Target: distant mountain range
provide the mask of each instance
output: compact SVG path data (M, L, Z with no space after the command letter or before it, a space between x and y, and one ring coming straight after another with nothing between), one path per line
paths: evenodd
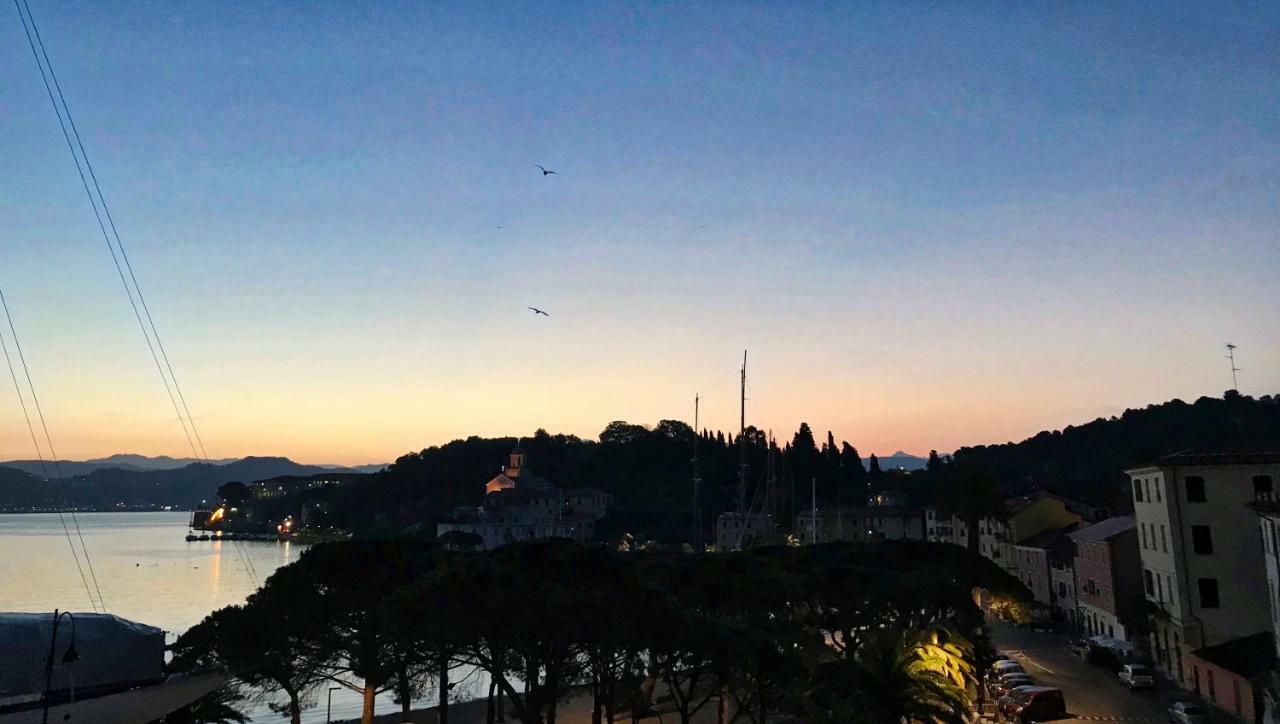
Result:
M113 469L129 471L152 471L175 470L203 462L194 458L177 458L166 456L148 456L137 454L115 454L108 457L77 461L61 460L57 463L64 477L84 476L102 469ZM376 472L388 466L384 463L349 466L323 464L309 466L322 470L369 473ZM41 460L12 460L0 462L0 466L21 470L36 476L44 476ZM245 460L287 460L287 458L225 458L209 460L212 465L223 466ZM52 465L46 462L44 466L48 467L53 476Z
M0 510L16 510L62 505L65 496L74 507L104 509L124 507L168 506L190 508L215 498L218 486L231 481L250 482L286 475L307 476L328 472L355 473L376 471L386 466L332 467L299 464L283 457L247 457L241 459L214 463L190 462L175 468L146 469L125 461L128 467L96 461L72 461L60 464L64 475L65 495L62 484L44 481L39 461L17 461L0 463ZM111 460L119 457L138 458L151 462L159 460L142 456L112 456ZM181 464L181 459L165 458Z
M883 457L877 456L881 470L897 469L910 470L925 469L927 462L927 458L911 455L902 451L898 451L891 455ZM863 463L865 468L867 466L869 457Z

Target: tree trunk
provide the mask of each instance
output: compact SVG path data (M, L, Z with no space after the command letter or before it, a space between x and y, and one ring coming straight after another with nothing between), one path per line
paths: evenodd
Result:
M447 724L448 720L449 688L449 658L447 654L440 656L438 661L439 671L439 695L438 718L439 724Z
M547 724L556 724L558 703L558 693L559 679L558 674L553 674L548 671L547 684L547 689L549 693L549 702L547 712Z
M593 677L592 684L592 691L593 707L591 720L592 724L602 724L602 710L601 687L598 677Z
M291 724L301 724L301 708L299 696L296 692L288 691L289 699L289 712Z
M487 705L486 724L495 724L495 694L496 682L491 678L487 700Z
M728 694L727 687L722 685L720 688L717 707L717 720L718 724L729 724L728 703Z
M362 709L361 724L374 724L374 707L375 703L376 689L372 682L366 680L363 692L363 704Z
M765 682L762 671L757 674L757 695L759 707L759 720L760 724L767 724L767 712L768 706Z

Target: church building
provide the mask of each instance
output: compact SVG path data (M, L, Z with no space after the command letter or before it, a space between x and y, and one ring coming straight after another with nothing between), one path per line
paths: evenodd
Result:
M451 531L473 534L479 537L477 548L488 550L516 541L555 538L565 538L585 543L593 538L595 522L604 516L612 497L594 488L564 489L555 487L550 481L532 474L523 449L518 446L510 454L508 464L484 486L484 498L481 506L457 508L447 520L436 525L438 539Z

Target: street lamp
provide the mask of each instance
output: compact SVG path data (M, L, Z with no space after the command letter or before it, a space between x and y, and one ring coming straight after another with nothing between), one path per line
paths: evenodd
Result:
M332 692L341 688L342 687L328 687L327 701L326 724L331 723L331 712Z
M42 724L48 724L48 713L50 702L50 692L51 688L58 629L61 618L65 616L70 618L72 627L71 642L61 658L62 663L71 663L80 659L75 646L76 636L76 624L74 615L69 611L60 611L55 609L54 614L50 647L45 669L46 681L43 698L42 715Z

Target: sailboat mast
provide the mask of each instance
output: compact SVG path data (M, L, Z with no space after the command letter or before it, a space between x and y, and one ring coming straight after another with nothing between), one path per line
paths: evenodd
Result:
M744 350L740 381L740 429L738 438L739 458L739 492L738 513L743 516L743 524L745 527L745 508L747 453L744 436L745 430L745 392L747 361L747 351Z
M700 504L700 487L701 481L698 449L699 437L699 411L700 397L695 393L695 411L692 465L693 463L693 497L692 506L694 531L692 538L696 551L701 552L703 548L702 518Z

